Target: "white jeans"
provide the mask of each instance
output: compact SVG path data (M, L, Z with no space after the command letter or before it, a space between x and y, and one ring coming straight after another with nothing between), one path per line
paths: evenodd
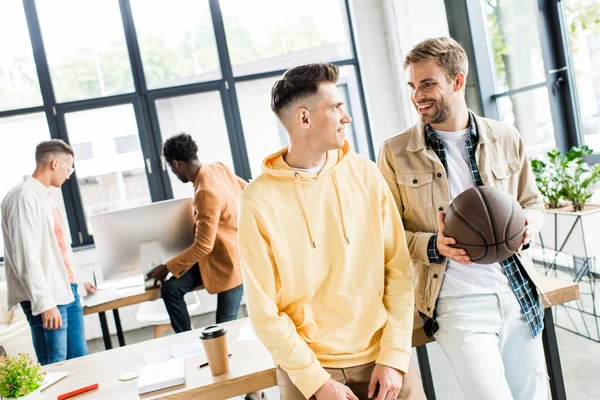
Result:
M548 381L541 335L534 340L514 292L441 298L437 304L437 319L439 330L434 337L448 357L460 386L467 400L548 400Z

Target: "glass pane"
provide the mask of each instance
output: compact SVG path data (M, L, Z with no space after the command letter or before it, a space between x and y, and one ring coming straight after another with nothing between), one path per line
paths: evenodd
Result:
M262 172L262 162L265 157L288 145L287 133L275 115L270 109L271 93L272 86L280 77L271 78L244 82L236 84L236 88L251 171L253 177L257 177ZM357 144L359 153L368 156L367 138L361 111L361 106L353 67L349 66L340 68L340 77L338 85L346 101L345 108L354 120L347 130L347 140L356 151Z
M536 1L510 0L482 0L486 20L488 41L495 72L495 85L496 93L499 93L542 82L546 80L537 22L538 6Z
M515 126L519 131L524 140L528 156L538 158L544 156L547 151L556 147L550 104L548 96L548 92L546 88L540 88L534 90L521 93L514 96L501 97L497 100L499 108L501 121Z
M4 143L0 147L0 168L2 172L2 179L0 179L0 199L4 198L7 193L15 186L20 183L25 175L31 175L34 171L36 166L35 159L35 151L38 143L50 139L50 135L45 114L41 113L36 113L0 119L0 143ZM50 188L52 197L65 216L66 214L61 190L57 188ZM0 234L0 257L3 257L4 245L2 234Z
M134 207L151 202L143 155L139 142L138 129L132 104L122 105L64 114L70 142L75 149L85 150L82 155L76 154L76 174L82 198L88 231L91 235L90 215Z
M575 76L579 110L582 124L582 131L584 142L596 152L600 152L600 3L596 0L566 0L562 2L567 20L567 26L569 34L572 60Z
M43 104L26 21L22 1L9 0L0 2L0 37L5 39L0 40L0 111L37 106Z
M219 161L234 169L228 134L224 116L219 91L156 100L156 105L161 133L163 141L174 135L184 132L192 136L198 147L198 156L201 162ZM193 188L191 184L183 184L167 167L169 172L174 198L193 197Z
M222 0L220 2L234 75L238 76L283 69L300 64L348 59L353 57L349 35L347 14L344 0L305 0L300 7L291 7L288 2L277 0L256 0L252 1Z
M42 34L56 100L60 102L65 102L134 92L134 85L118 2L114 0L109 1L91 0L86 1L70 0L37 0L36 5L38 12Z
M166 2L162 0L132 0L131 4L148 88L152 89L215 80L221 78L218 55L208 0L179 0Z

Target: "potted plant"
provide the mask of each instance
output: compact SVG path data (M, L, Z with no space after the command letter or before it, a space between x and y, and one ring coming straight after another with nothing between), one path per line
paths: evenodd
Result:
M591 205L586 203L593 195L592 189L594 184L600 181L600 164L590 167L585 161L585 156L592 155L592 150L586 145L574 148L562 155L558 149L553 149L547 153L547 160L532 159L531 163L538 188L545 199L547 208L545 223L540 234L540 243L544 248L563 252L578 257L590 258L600 255L600 246L592 242L600 237L600 205Z
M41 392L37 389L42 385L44 373L41 372L41 366L33 361L28 354L20 354L16 357L10 356L4 356L0 357L0 397L3 399L16 399L25 400L42 399Z

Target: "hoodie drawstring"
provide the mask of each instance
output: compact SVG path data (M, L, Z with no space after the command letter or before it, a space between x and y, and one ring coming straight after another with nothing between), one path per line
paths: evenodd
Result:
M313 248L316 248L316 245L314 239L310 222L307 209L304 193L300 176L298 172L295 172L294 175L296 177L301 200L302 204L303 211L307 226L309 235L311 242Z
M334 170L332 173L335 188L338 201L343 232L344 236L348 245L350 243L347 232L345 223L343 205L341 199L336 173Z

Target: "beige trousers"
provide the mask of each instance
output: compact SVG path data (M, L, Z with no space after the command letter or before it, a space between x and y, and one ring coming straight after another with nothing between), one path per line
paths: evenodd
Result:
M353 367L339 369L325 368L327 372L331 375L331 378L349 387L360 400L368 400L368 387L375 364L373 361L372 363ZM400 393L398 399L407 400L426 400L419 375L411 362L409 365L408 373L404 376L403 385ZM287 373L279 367L277 367L277 380L282 400L305 400L305 398L299 390L291 381ZM316 400L314 396L308 400Z

